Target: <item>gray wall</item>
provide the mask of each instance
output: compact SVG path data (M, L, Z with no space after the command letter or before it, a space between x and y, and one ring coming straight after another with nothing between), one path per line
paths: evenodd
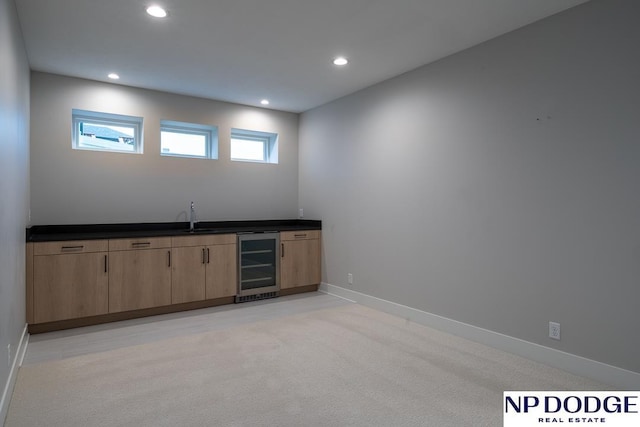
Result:
M28 220L29 184L29 69L13 0L0 0L0 398L9 376L9 369L7 361L7 346L11 344L11 357L13 361L25 323L25 231ZM0 424L4 420L0 411Z
M303 114L300 120L300 204L306 215L323 220L324 255L323 278L326 282L640 373L640 190L640 58L638 54L640 2L633 0L596 0ZM547 338L549 321L561 322L562 341ZM347 285L347 273L354 273L354 285Z
M202 99L37 72L33 72L31 79L31 211L33 224L105 223L185 221L190 200L195 202L198 216L203 220L266 219L297 217L298 135L298 115ZM75 150L71 149L71 112L74 108L144 117L144 155ZM159 125L161 119L217 125L219 133L219 160L192 159L160 156ZM230 161L229 136L232 127L279 133L279 164L262 164Z

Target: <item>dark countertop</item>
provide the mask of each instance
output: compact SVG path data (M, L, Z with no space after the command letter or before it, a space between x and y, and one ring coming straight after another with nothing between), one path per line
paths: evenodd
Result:
M256 220L234 221L215 221L209 222L203 221L196 223L196 232L189 232L189 222L151 223L94 224L60 225L36 225L26 229L26 242L33 242L107 239L148 237L181 236L207 234L225 234L306 230L321 230L321 221L315 220L290 219L286 220Z

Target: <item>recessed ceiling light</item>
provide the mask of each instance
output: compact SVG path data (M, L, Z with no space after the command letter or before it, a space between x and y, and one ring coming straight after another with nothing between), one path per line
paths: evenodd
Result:
M152 5L147 8L146 11L151 16L159 18L163 18L167 16L167 14L166 10L161 7L156 5Z
M270 101L269 103L269 100L265 99L263 99L259 102L263 105L269 105Z
M339 66L343 66L347 64L348 62L348 60L344 57L338 57L333 60L333 64Z
M117 74L116 73L112 73L108 74L108 76L111 80L112 79L116 80L120 78L121 77Z

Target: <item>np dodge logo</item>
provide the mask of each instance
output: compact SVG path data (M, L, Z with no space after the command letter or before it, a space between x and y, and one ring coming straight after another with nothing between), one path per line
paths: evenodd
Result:
M573 391L567 392L545 391L505 391L503 395L503 413L504 427L523 427L565 424L586 424L591 425L602 424L609 427L635 427L640 426L640 392L634 391L625 392L621 391Z

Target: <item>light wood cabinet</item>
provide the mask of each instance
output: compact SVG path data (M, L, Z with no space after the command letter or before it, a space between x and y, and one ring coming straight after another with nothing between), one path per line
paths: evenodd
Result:
M30 282L33 289L28 293L31 305L28 315L36 323L56 321L104 314L108 312L108 257L106 241L68 241L64 242L49 242L37 243L32 246L33 256Z
M235 242L235 235L233 235L234 240L233 244L216 245L207 247L206 283L205 294L207 299L222 298L222 297L235 296L237 292L237 246Z
M36 242L27 244L26 276L27 322L43 330L116 320L161 312L167 312L232 302L237 293L238 269L237 234L188 234L178 236L131 239L109 239ZM281 245L280 287L285 293L306 292L305 287L320 284L320 230L280 232Z
M319 230L307 230L309 231L280 232L281 252L280 279L280 289L286 289L319 284L321 280L321 250L320 237L321 235Z
M206 263L206 251L204 247L179 247L171 249L173 253L172 272L172 280L171 303L180 303L204 300L205 296Z
M236 295L237 264L236 259L236 234L230 234L220 235L181 236L172 238L172 242L174 258L172 265L172 303L174 304L226 297Z
M172 261L171 238L127 239L117 239L109 241L109 313L163 306L171 304L171 265Z

